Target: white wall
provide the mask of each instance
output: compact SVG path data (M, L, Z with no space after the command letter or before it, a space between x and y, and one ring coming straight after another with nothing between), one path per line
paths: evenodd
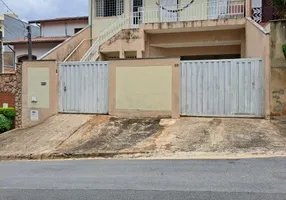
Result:
M63 22L65 21L53 22L47 22L41 23L42 30L42 37L51 37L66 36L70 36L74 35L74 29L77 28L83 28L87 26L88 24L88 20L78 20L76 21L69 21Z
M38 58L39 58L53 48L59 44L60 43L40 43L38 44L33 44L32 49L32 54ZM17 60L18 56L27 55L28 55L28 45L26 44L16 44L15 46L14 44L15 56L15 62L17 62Z

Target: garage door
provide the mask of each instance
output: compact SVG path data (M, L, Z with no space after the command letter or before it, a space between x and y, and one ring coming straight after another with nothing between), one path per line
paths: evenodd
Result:
M181 64L181 114L184 116L199 116L222 117L264 117L264 64L262 59L232 59L230 60L212 60L182 61Z
M108 62L68 62L66 63L61 63L59 66L59 108L60 112L65 113L107 114L108 112Z

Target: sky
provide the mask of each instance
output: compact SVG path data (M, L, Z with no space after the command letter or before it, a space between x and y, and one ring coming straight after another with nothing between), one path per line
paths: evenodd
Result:
M3 0L12 10L15 13L22 19L26 21L44 19L60 17L79 16L83 16L88 15L88 0ZM7 8L0 2L0 14L7 13Z

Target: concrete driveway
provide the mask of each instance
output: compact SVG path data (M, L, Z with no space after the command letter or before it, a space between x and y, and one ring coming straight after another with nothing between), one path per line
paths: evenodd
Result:
M85 115L57 115L38 125L30 128L11 131L0 135L0 155L3 157L7 156L11 156L26 157L30 155L35 155L39 156L43 154L50 153L55 150L66 140L75 132L88 122L92 117Z
M71 115L60 115L49 118L46 122L31 128L22 130L17 130L4 134L0 135L0 151L1 159L33 159L93 157L148 157L160 158L169 157L192 157L196 155L229 156L256 155L269 156L286 155L286 129L278 123L273 123L269 120L255 119L230 119L196 118L182 118L178 120L168 119L133 119L115 118L107 116Z

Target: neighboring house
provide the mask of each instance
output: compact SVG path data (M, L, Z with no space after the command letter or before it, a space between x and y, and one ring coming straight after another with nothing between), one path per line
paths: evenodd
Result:
M39 27L40 31L40 37L34 38L32 40L32 52L34 60L39 59L48 52L63 42L71 36L72 36L88 25L88 16L82 17L74 17L58 18L41 20L37 20L29 21L29 24L33 24L33 26ZM28 59L28 43L27 39L20 39L7 41L6 40L5 44L14 46L16 57L16 62L20 63L23 61Z
M13 71L14 67L14 61L13 63L14 57L14 46L12 45L6 45L6 41L16 40L23 39L27 36L27 32L26 28L28 25L28 23L24 21L19 19L18 17L13 14L2 14L4 15L0 15L3 20L2 21L3 30L2 30L4 38L3 39L4 46L3 49L3 63L5 67L5 72L9 72ZM32 37L39 37L40 35L40 31L39 27L33 26L31 28L33 33Z
M2 51L3 45L3 32L4 28L3 24L4 18L3 16L0 16L0 30L2 38L0 38L0 45L1 49L0 54L0 72L1 74L4 70L3 69L4 64L3 61L4 60L3 53L3 49Z
M273 20L278 18L276 12L275 14L275 9L273 5L273 0L252 0L251 9L252 7L252 16L254 20L258 23L260 23L263 25L268 22L268 21Z
M119 58L140 58L170 56L180 56L182 60L243 58L247 56L245 47L246 45L246 18L251 18L259 23L264 21L262 12L264 4L262 0L162 0L158 1L150 0L89 0L90 23L92 28L93 45L82 59L83 61L96 60L107 60ZM261 12L258 13L259 8Z

